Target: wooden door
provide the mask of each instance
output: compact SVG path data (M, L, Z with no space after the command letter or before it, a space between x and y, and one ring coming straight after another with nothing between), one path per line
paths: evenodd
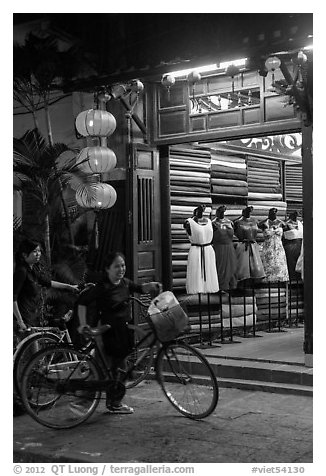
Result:
M129 221L131 233L131 257L132 279L139 283L153 281L161 281L161 242L160 197L159 156L158 151L150 148L142 144L134 145L132 163L130 169L132 189L130 190L129 211Z

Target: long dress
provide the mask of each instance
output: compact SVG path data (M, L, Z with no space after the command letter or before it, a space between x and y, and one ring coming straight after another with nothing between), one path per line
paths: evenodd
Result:
M186 290L188 294L207 293L213 293L218 292L219 288L218 280L215 261L215 255L214 250L211 244L213 236L213 228L210 220L200 224L193 219L187 219L191 231L191 235L188 235L191 245L188 256L187 265Z
M221 219L217 219L212 222L213 226L213 242L212 242L215 253L219 286L221 290L227 290L236 288L237 284L236 272L237 270L237 260L235 250L233 244L233 240L234 230L232 221L226 218Z
M300 220L294 221L290 220L286 222L287 229L283 233L283 245L285 252L286 256L289 275L289 279L296 279L300 277L296 270L295 270L298 259L300 255L302 245L303 233L303 226Z
M281 221L277 220L270 221L268 218L264 223L266 227L263 231L264 239L261 255L266 276L264 280L269 282L288 281L289 277L285 252L282 242L283 229Z
M264 269L256 240L258 229L257 220L250 217L248 218L242 217L235 221L235 234L241 242L236 246L237 268L237 273L236 271L238 282L247 279L259 279L264 277L265 275Z

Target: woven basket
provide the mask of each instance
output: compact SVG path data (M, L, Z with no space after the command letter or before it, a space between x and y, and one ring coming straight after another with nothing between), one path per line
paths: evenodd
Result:
M149 319L151 320L158 338L162 342L167 342L173 340L186 330L189 329L189 318L180 305L176 305L168 309L158 313L152 314Z

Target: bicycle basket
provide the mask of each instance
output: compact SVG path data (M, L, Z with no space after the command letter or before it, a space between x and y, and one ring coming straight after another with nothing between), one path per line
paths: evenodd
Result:
M187 329L189 328L189 318L180 305L176 305L163 311L150 315L150 319L153 325L158 339L162 342L166 342L174 339Z

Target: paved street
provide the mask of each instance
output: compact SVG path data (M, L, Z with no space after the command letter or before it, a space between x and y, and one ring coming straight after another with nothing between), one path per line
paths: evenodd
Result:
M143 383L128 393L124 401L135 408L134 415L106 415L103 402L88 422L74 429L68 430L53 430L41 426L26 415L14 418L14 462L91 462L192 463L312 463L312 409L313 401L311 397L263 392L254 392L228 388L220 388L220 399L214 414L201 421L193 421L184 417L176 411L166 399L155 381Z

